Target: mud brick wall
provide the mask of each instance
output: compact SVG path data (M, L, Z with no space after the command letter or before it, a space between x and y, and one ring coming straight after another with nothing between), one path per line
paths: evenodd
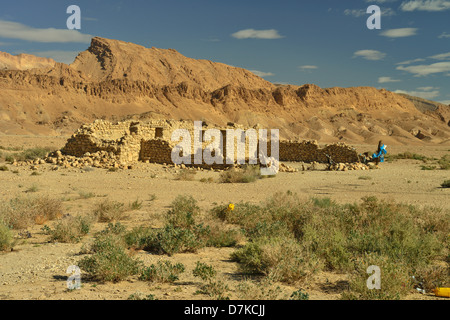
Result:
M162 139L154 139L150 140L142 140L141 143L140 152L138 153L140 161L150 161L148 162L163 164L163 163L170 164L172 163L171 156L173 146L167 141Z
M280 161L304 162L311 163L311 162L328 163L329 159L327 156L328 155L334 163L350 163L359 162L358 154L354 148L341 143L329 145L323 148L320 148L316 141L280 141Z

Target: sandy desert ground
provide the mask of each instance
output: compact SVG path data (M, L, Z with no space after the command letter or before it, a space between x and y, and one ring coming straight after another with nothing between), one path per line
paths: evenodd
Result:
M0 172L0 197L2 201L21 196L27 196L27 190L34 185L38 190L32 195L49 195L63 200L65 214L89 214L96 202L106 197L110 199L126 203L139 199L143 201L143 206L122 223L128 227L157 224L157 216L166 211L177 195L192 195L205 212L215 204L246 202L259 203L277 192L293 191L303 197L328 197L340 203L358 202L363 196L373 196L421 206L436 206L450 209L450 189L441 188L439 184L450 178L448 170L421 170L421 162L413 159L382 163L379 170L338 172L312 171L289 173L279 173L275 178L259 180L253 183L239 184L203 183L199 179L211 177L217 181L220 173L212 171L198 171L194 181L178 181L174 179L177 169L153 164L136 164L133 169L115 172L99 169L87 172L80 169L63 169L53 172L50 165L40 165L38 171L41 175L31 176L32 169L25 167L14 167L8 164L10 171ZM149 284L134 278L114 284L84 283L81 290L67 290L67 267L76 264L81 258L80 249L91 240L93 232L104 229L105 223L96 223L91 233L78 244L50 243L38 224L28 229L32 238L21 240L12 252L0 254L0 299L126 299L133 293L153 294L160 300L189 299L206 299L201 295L195 294L199 287L198 279L194 278L191 272L186 272L173 284ZM193 269L197 260L213 265L222 277L230 284L243 279L245 275L240 274L236 263L230 261L231 248L205 248L194 254L176 254L166 259L185 264L187 270ZM346 288L347 274L321 273L302 287L310 296L311 300L339 299L341 292ZM37 146L48 146L57 149L65 144L67 137L11 136L0 135L0 145L7 147L22 146L26 148ZM438 158L450 152L450 146L440 146L423 147L388 146L389 154L395 154L407 151ZM136 255L147 264L154 263L162 257L137 250ZM429 294L411 293L408 299L439 299ZM356 145L358 152L372 151L374 146ZM279 284L284 292L291 293L299 288ZM97 196L87 199L80 198L80 192L91 192ZM300 167L299 163L286 163L293 167ZM370 177L361 180L361 176Z

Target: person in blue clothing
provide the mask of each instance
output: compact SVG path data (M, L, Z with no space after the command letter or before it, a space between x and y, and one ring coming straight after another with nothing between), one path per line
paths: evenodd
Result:
M372 162L373 160L376 164L377 166L380 162L384 162L384 156L387 154L386 145L383 144L381 140L380 139L378 146L377 152L372 155Z

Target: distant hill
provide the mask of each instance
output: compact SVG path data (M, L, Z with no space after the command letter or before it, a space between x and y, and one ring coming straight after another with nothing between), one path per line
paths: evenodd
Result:
M443 105L435 107L432 103L370 87L338 88L321 88L313 84L306 84L302 86L275 85L244 69L206 60L191 59L172 49L149 48L126 42L95 37L86 51L81 52L72 64L68 65L36 57L11 58L9 54L0 54L0 99L0 134L39 134L50 135L71 134L82 124L100 118L114 121L126 118L144 119L151 118L202 120L212 124L224 125L231 121L246 126L258 125L268 128L279 129L283 138L317 140L324 143L335 142L363 143L376 144L380 138L387 144L410 144L449 143L450 135L448 107Z

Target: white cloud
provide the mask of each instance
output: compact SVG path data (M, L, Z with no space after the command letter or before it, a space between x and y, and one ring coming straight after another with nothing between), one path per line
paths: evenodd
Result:
M302 65L304 66L299 66L299 69L303 70L301 71L313 70L318 69L318 67L314 65Z
M438 101L441 103L446 105L450 105L450 100L446 100L442 101Z
M384 83L401 82L401 80L393 79L390 77L379 77L378 82L379 83L381 84Z
M386 55L386 54L376 50L359 50L354 53L354 57L361 57L367 60L373 60L371 61L382 60Z
M74 42L81 43L89 43L92 37L91 35L83 34L76 30L60 29L50 28L42 29L30 27L20 23L0 20L0 37L14 39L18 39L27 41L47 43L70 43Z
M344 12L345 16L346 15L357 17L365 16L366 14L366 10L360 9L346 9Z
M277 39L284 38L284 36L280 35L277 30L273 29L265 30L245 29L232 34L231 36L238 39L251 39L249 38L258 39Z
M418 90L425 91L439 90L441 88L438 88L430 86L428 87L421 87L417 88Z
M404 67L405 66L400 66L395 69L399 70L404 71L414 74L416 77L425 76L432 74L448 72L450 72L450 62L438 62L440 63L436 63L429 65L420 65Z
M448 32L444 32L437 38L450 38L450 34L446 33Z
M401 4L400 9L407 12L417 11L421 11L436 12L448 10L450 9L450 1L446 0L415 0L411 1L406 1Z
M425 59L419 58L418 59L410 60L405 61L397 63L397 65L405 65L414 63L418 62L422 62L426 60Z
M66 51L55 50L51 51L47 51L33 52L28 53L39 57L43 57L50 58L56 61L57 62L59 62L67 64L71 64L75 59L79 53L78 51Z
M274 74L269 72L264 72L256 70L248 70L251 72L260 77L265 77L274 76Z
M395 93L399 93L406 94L412 96L419 97L424 99L428 99L430 100L440 96L440 92L436 90L437 91L411 91L397 90L393 92Z
M416 35L418 29L416 28L400 28L396 29L393 29L387 30L381 33L382 36L393 38L407 37Z
M346 9L345 11L344 9L344 14L348 16L358 17L367 16L368 18L367 10L365 9ZM396 13L393 9L389 8L381 8L381 13L383 17L393 16L397 14Z
M428 57L436 60L450 60L450 52L446 53L445 53L432 56Z

